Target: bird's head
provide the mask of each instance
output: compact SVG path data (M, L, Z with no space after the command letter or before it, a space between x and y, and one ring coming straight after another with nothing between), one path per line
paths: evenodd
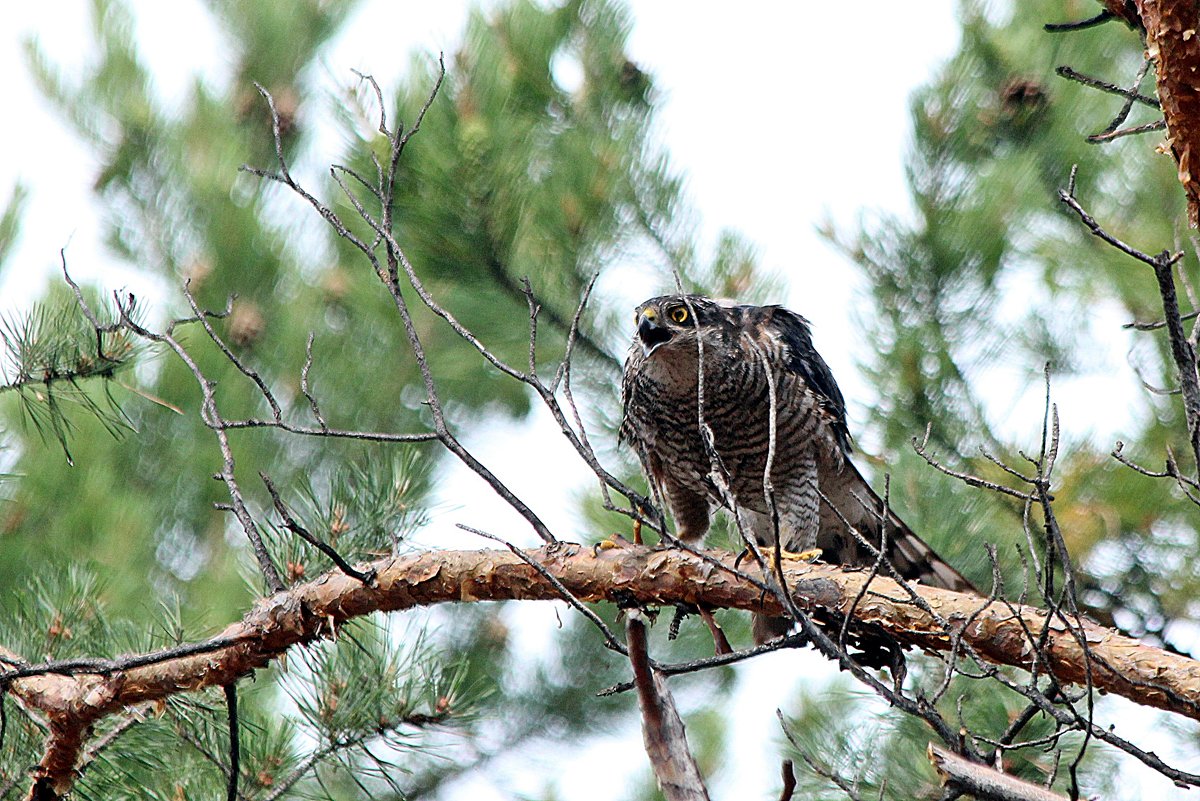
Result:
M635 347L640 347L643 357L648 359L652 354L662 349L673 351L684 345L689 345L694 352L696 339L712 326L721 312L720 306L711 299L698 295L671 295L653 298L642 303L635 310L636 332L634 342Z

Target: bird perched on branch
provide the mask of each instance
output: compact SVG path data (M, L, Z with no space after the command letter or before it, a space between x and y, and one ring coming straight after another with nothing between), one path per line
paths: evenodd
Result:
M678 538L692 544L700 543L708 531L714 506L733 509L743 530L761 545L775 546L777 535L785 551L819 550L824 561L848 565L873 565L882 540L885 554L901 577L952 590L972 590L972 586L888 509L850 461L851 446L843 398L827 364L814 348L807 320L780 306L737 305L696 295L673 295L649 299L636 308L636 331L625 366L622 389L624 414L619 436L634 447L646 475L674 517ZM789 620L755 616L754 637L759 643L786 633Z

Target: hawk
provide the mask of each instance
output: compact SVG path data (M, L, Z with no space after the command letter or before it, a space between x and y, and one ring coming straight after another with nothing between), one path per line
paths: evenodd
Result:
M852 451L843 398L827 364L814 349L808 320L781 306L738 305L697 295L669 295L646 300L635 311L636 332L626 361L622 385L624 414L619 437L634 447L647 477L671 511L680 540L699 545L708 531L714 506L732 506L743 529L762 545L775 546L774 505L782 547L790 552L820 549L823 560L844 565L872 565L876 557L846 526L851 526L877 548L886 532L886 555L902 577L957 591L974 589L968 581L944 561L881 501L848 458ZM755 616L754 635L757 643L786 633L789 621ZM765 480L770 459L769 492Z

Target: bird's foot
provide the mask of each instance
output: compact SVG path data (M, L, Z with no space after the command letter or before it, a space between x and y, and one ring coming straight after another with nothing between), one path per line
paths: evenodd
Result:
M789 551L785 549L778 552L781 560L803 561L811 563L817 561L823 553L818 547L798 552ZM751 555L751 551L748 547L739 553L734 562L735 570L745 558ZM768 562L772 564L776 548L772 547L764 547L762 550Z
M594 554L597 554L602 551L620 548L628 548L635 544L626 539L618 533L613 533L607 538L596 543L593 547Z
M822 554L822 550L818 548L810 548L802 551L796 552L785 549L779 549L778 555L781 560L801 561L808 562L814 562L818 560ZM773 547L768 547L763 550L768 553L772 560L777 550Z
M744 548L735 558L733 566L734 570L739 569L740 563L748 556L752 554L749 548Z

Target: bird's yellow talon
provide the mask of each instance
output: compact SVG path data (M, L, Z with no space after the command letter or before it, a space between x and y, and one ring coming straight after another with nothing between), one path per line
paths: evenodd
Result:
M814 562L820 558L823 552L818 548L811 548L800 552L796 552L783 549L779 550L779 557L784 560ZM775 548L772 547L764 549L764 553L768 558L769 562L774 555Z
M598 542L593 546L595 552L620 548L628 547L631 543L619 534L615 533L607 538Z

